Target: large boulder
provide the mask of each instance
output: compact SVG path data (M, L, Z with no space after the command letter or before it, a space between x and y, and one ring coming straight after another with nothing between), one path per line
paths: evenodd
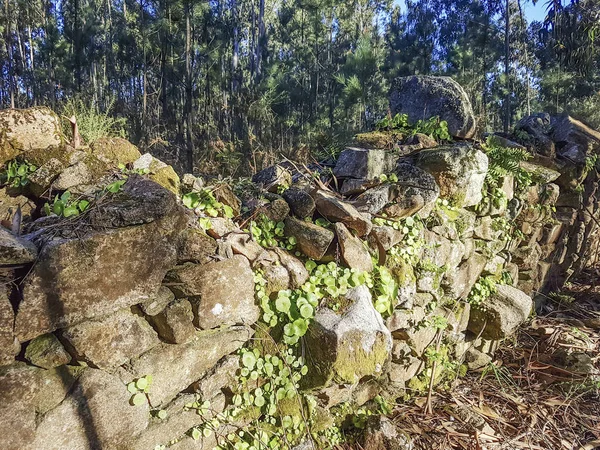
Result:
M23 282L23 299L19 306L15 324L15 332L20 341L26 341L46 332L76 324L86 319L107 314L138 303L144 303L155 295L167 271L174 265L176 258L175 240L185 223L181 210L174 210L171 216L161 218L146 224L114 229L98 230L82 226L78 233L67 233L61 238L57 228L44 229L39 239L46 239L33 269Z
M581 122L565 114L551 117L551 122L552 132L551 136L557 147L557 153L563 157L580 164L584 164L587 156L597 154L600 149L600 132L590 128Z
M465 207L477 205L482 199L482 190L488 167L488 157L480 150L476 149L469 145L454 145L438 147L434 149L424 150L413 158L416 166L433 175L440 189L440 197L448 199L457 207Z
M471 313L468 325L468 329L475 334L480 336L485 339L502 339L514 333L520 324L524 322L529 316L532 310L533 304L531 297L520 290L511 286L505 285L498 285L496 293L491 296L481 305L471 308Z
M346 384L353 384L366 376L377 376L382 374L384 365L387 361L392 347L392 340L390 332L386 327L380 314L375 310L369 289L363 285L349 290L345 297L350 303L340 315L328 308L321 308L316 315L314 321L309 328L306 338L309 372L307 383L313 387L324 387L331 383Z
M60 118L49 109L44 107L38 107L23 110L15 109L0 110L0 165L15 158L21 154L33 150L43 150L53 147L57 147L62 145Z
M91 143L90 146L91 152L99 159L108 164L117 166L132 163L142 156L141 154L136 146L123 138L117 137L108 137L104 138L100 138Z
M458 138L469 139L475 135L476 127L476 121L468 95L458 83L449 77L423 76L397 77L392 83L390 91L390 106L392 114L407 114L409 123L414 123L420 120L425 120L437 116L448 123L448 130L451 135Z
M167 276L167 282L172 285L172 289L179 298L189 298L194 310L195 325L203 329L209 329L224 325L242 324L250 325L257 321L260 313L254 299L254 277L247 258L241 255L236 255L229 259L202 265L194 264L187 264L175 267Z

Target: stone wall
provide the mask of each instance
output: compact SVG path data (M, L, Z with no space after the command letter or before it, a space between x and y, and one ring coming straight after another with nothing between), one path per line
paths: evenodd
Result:
M32 166L4 179L1 190L0 289L0 441L4 450L211 448L244 439L250 442L265 429L286 449L307 440L309 428L316 449L335 444L336 431L359 408L426 392L431 381L441 385L463 370L485 367L499 343L531 315L535 294L558 288L594 257L597 243L598 198L595 156L600 149L600 135L568 117L535 116L521 121L517 136L499 136L487 147L471 141L440 145L425 136L398 137L392 148L374 149L377 136L361 136L372 148L346 148L331 167L324 165L307 169L286 162L263 170L249 182L228 183L185 175L181 181L171 168L120 139L98 140L92 147L72 148L61 140L57 118L47 110L0 112L2 161L8 169L13 161ZM498 171L498 158L490 148L526 148L507 138L522 140L533 157L507 172ZM38 122L41 132L30 131Z

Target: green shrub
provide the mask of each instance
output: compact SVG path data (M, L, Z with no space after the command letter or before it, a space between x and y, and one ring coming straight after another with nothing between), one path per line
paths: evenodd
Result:
M90 144L101 138L112 137L126 137L125 129L127 122L124 117L115 117L111 115L115 101L110 101L103 113L96 104L86 102L79 98L70 98L63 106L61 113L67 119L73 116L76 117L79 133L86 144ZM71 124L65 119L63 130L66 136L72 137L72 133Z

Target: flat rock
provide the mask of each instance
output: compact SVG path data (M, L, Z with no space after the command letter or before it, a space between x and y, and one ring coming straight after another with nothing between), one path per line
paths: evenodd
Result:
M293 217L288 217L285 221L285 235L296 237L298 249L311 259L319 260L323 258L334 238L334 233L330 230L314 224L297 219Z
M155 295L151 299L146 302L139 305L141 310L146 314L150 316L155 315L159 313L170 303L175 299L174 293L168 288L164 286L161 286Z
M240 326L215 330L199 331L191 341L179 345L161 344L133 361L126 367L130 375L126 382L151 373L153 377L149 395L153 406L158 407L173 399L177 394L200 379L213 368L222 357L234 352L245 344L252 336L251 328Z
M353 206L349 203L343 201L331 193L320 190L315 193L316 208L321 215L332 222L343 222L347 227L356 231L359 236L364 236L368 234L372 228L372 224L370 218L361 213Z
M353 235L342 222L337 222L334 226L340 247L342 259L347 267L358 270L360 272L371 272L373 269L373 265L370 254L365 243Z
M44 369L51 369L68 363L71 361L71 357L55 335L51 333L48 333L37 337L30 341L25 352L25 358L33 364Z
M182 343L191 339L195 334L195 328L193 324L194 315L192 310L192 306L188 300L184 299L180 299L173 302L167 306L159 313L150 317L150 321L161 338L166 342L174 344Z
M292 182L292 173L284 167L278 164L266 168L255 174L252 178L253 182L261 185L270 192L276 192L281 188L286 188L290 186Z
M103 138L99 138L90 144L91 152L99 159L108 164L116 166L132 163L142 156L141 154L136 146L123 138L117 137L105 137Z
M209 329L223 325L242 324L251 325L259 319L259 307L255 304L254 295L254 277L248 261L244 256L236 255L231 258L203 265L189 264L177 267L169 272L167 279L177 297L189 299L193 306L195 318L194 323L198 328Z
M5 265L16 265L29 263L35 260L38 252L36 246L32 243L24 239L14 235L4 228L5 227L0 226L0 266Z
M377 178L381 175L389 172L393 169L395 162L395 158L393 154L384 150L378 149L369 149L350 147L341 152L335 167L333 171L335 176L339 178L357 178L371 180Z

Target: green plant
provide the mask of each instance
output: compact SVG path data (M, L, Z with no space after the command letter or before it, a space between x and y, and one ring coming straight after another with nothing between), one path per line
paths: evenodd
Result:
M383 266L375 265L372 277L373 281L374 301L374 305L376 310L383 315L391 315L393 311L398 293L398 285L391 273L390 270Z
M504 177L511 175L514 176L515 188L518 192L522 192L533 183L533 177L531 173L521 167L520 162L528 160L532 158L532 154L521 148L510 148L501 146L497 137L493 136L489 136L482 148L487 155L489 160L488 171L485 181L488 188L498 188Z
M64 105L62 109L62 115L68 118L75 116L79 132L84 141L89 144L101 138L108 137L126 137L125 129L127 122L124 117L116 117L112 116L112 112L114 105L114 100L110 100L103 113L98 105L92 102L86 102L82 98L70 97ZM70 123L66 122L63 128L65 135L72 136L72 131Z
M424 120L419 120L412 125L409 125L408 115L404 114L397 114L393 117L386 117L376 123L376 129L380 131L392 131L396 130L406 134L413 134L420 133L428 135L438 141L450 141L452 138L448 130L448 125L446 121L440 120L437 116Z
M291 251L295 248L297 242L295 236L285 237L284 234L284 230L285 226L284 222L276 222L270 219L266 215L261 214L257 221L250 221L250 231L254 239L262 246L266 248L279 246L288 250Z
M12 187L17 188L25 186L29 183L29 176L38 169L36 166L26 161L12 160L7 163L6 170L0 174L0 184L6 184Z
M104 189L107 192L112 193L116 193L122 190L123 185L124 185L127 180L125 179L121 179L123 180L118 180L107 185Z
M145 376L138 378L131 382L127 384L127 388L128 392L132 395L130 399L130 405L137 406L142 404L147 401L147 396L152 380L152 375L145 375Z
M70 217L77 216L85 211L89 208L90 202L85 199L74 199L69 191L65 191L62 195L56 195L52 204L48 203L45 203L44 208L45 214L48 215L54 214L63 217Z
M230 206L217 201L212 191L208 188L200 191L187 193L182 196L182 202L188 209L196 209L209 217L216 217L220 216L228 218L233 218L233 210Z
M423 242L420 236L423 228L423 224L420 218L413 216L398 220L390 219L384 216L374 218L373 221L376 225L384 225L389 226L403 233L401 242L388 251L391 258L399 257L410 263L416 262L416 260L419 250L422 246Z
M487 298L488 298L497 291L496 287L497 283L493 276L481 276L473 286L467 297L466 302L476 305L480 305L484 303Z

